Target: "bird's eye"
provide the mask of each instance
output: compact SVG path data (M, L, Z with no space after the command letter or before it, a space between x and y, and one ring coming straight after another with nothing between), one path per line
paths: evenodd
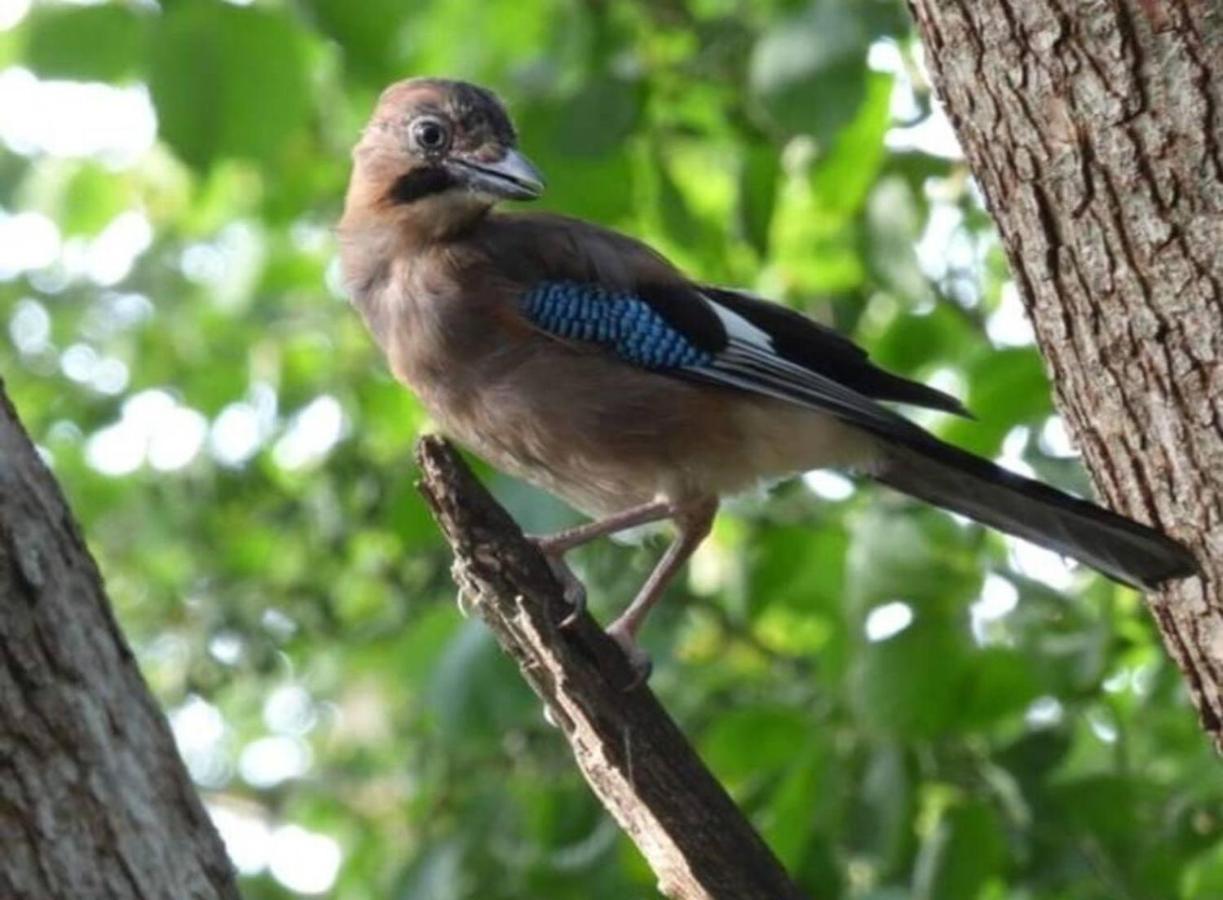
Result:
M449 132L445 123L435 118L425 117L417 120L412 127L412 137L419 148L427 152L436 152L445 148L449 141Z

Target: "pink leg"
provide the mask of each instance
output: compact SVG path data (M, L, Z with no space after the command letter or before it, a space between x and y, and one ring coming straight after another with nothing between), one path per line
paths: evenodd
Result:
M704 500L684 508L673 515L679 532L630 605L607 629L607 633L620 644L636 674L635 678L625 690L633 690L648 678L651 667L649 657L636 642L636 637L650 611L663 595L667 587L679 570L708 535L717 509L717 500Z
M530 538L545 555L554 574L561 583L565 597L573 609L560 623L560 628L570 628L576 621L586 607L586 595L585 588L564 560L564 554L570 550L599 538L640 525L665 519L675 514L678 507L668 501L652 501L647 503L621 511L610 516L546 536L534 536Z
M544 553L551 556L558 556L595 539L644 524L661 520L673 516L678 508L668 501L652 501L647 503L618 512L607 517L549 535L531 538Z

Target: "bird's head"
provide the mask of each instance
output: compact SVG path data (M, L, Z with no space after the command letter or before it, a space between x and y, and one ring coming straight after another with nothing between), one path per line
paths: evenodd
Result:
M478 220L500 200L531 200L541 195L544 185L539 171L517 150L515 130L500 100L487 89L463 82L420 77L400 82L385 90L354 152L355 168L348 201L393 214L398 219L432 236L451 234Z

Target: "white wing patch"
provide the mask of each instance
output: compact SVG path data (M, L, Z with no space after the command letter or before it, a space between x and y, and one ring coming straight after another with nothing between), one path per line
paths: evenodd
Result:
M701 293L702 298L706 301L721 321L731 342L740 342L757 346L770 352L774 352L774 345L770 335L735 312L721 305L706 295Z
M772 336L742 316L703 294L703 298L718 317L726 331L728 342L712 364L688 370L709 380L831 413L852 422L893 431L899 428L907 432L916 429L915 425L884 406L833 379L791 361L778 354Z

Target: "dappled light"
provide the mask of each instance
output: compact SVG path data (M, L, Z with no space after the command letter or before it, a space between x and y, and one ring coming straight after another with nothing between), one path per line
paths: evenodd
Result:
M913 418L947 440L1079 495L1090 492L1000 243L930 83L904 5L896 0L582 2L438 0L68 3L0 0L0 374L35 442L64 487L105 577L118 617L250 898L623 898L653 896L655 879L591 797L535 700L479 623L456 609L449 554L413 487L412 444L433 425L415 398L395 384L343 293L335 235L354 143L382 87L410 74L442 74L487 83L504 96L548 185L541 207L603 223L643 238L702 280L765 294L853 337L881 366L963 398L975 421L924 410ZM656 666L652 686L797 881L814 896L865 900L1223 896L1223 777L1138 595L1050 552L905 499L844 470L767 486L731 504L642 635ZM630 545L603 541L572 556L600 622L620 609L658 556L656 537ZM581 519L554 499L483 466L479 472L527 531L548 531Z

